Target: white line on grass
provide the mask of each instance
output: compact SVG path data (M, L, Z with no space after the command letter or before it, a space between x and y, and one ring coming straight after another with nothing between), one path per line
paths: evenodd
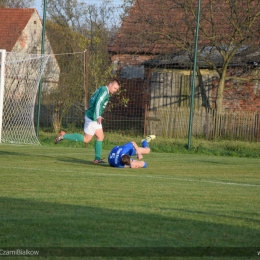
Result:
M119 177L128 177L143 178L158 179L173 180L189 182L209 183L213 184L230 185L234 186L253 187L259 187L260 189L260 184L239 183L234 182L214 181L209 180L205 180L199 179L201 180L191 179L179 178L166 176L142 175L122 174L112 174L108 173L92 172L82 172L76 171L66 170L62 172L71 173L78 173L91 175L98 176L96 175L110 177L114 176ZM43 169L37 168L32 168L14 167L10 167L0 166L0 168L7 169L29 170L40 172L39 171L43 171ZM49 169L44 169L44 171L55 172L59 172L61 171Z

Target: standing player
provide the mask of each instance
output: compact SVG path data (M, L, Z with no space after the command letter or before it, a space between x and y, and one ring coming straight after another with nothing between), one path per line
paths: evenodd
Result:
M147 164L145 161L139 160L143 158L142 154L147 154L151 152L148 142L152 140L157 136L153 135L150 135L145 138L147 139L142 140L142 147L139 147L134 141L130 142L127 143L121 146L115 146L111 151L108 156L108 162L112 167L125 168L147 168ZM131 158L131 156L135 156L135 154L138 160L135 160Z
M67 134L62 130L56 139L55 139L54 143L56 144L64 139L70 140L78 142L83 142L88 144L94 135L95 135L97 139L95 143L95 153L94 164L103 163L105 161L101 160L102 148L102 143L104 138L104 134L102 124L103 117L101 116L109 100L110 94L116 93L120 87L120 82L116 79L112 79L107 86L103 86L99 87L91 97L89 101L89 108L85 112L84 136L80 134L76 133L71 134Z

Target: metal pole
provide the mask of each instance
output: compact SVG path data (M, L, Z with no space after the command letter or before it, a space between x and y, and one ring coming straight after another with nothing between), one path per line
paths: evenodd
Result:
M194 95L195 85L196 75L197 59L198 41L199 24L200 16L200 12L201 0L198 0L197 16L196 21L196 28L195 37L194 56L193 70L192 79L192 87L190 103L190 115L189 120L188 139L188 149L190 149L191 143L192 127L193 119L194 101Z
M2 121L3 115L3 110L4 94L5 76L5 72L6 54L6 50L2 49L0 51L1 55L0 53L0 144L2 141L2 129L3 119Z
M89 108L88 107L88 103L89 91L89 87L88 80L89 82L88 75L88 58L89 58L88 54L88 50L86 48L84 52L85 56L84 58L85 62L85 109Z
M38 101L37 116L37 120L36 135L38 138L39 134L39 130L40 114L41 97L42 87L42 77L41 77L39 85L38 94ZM42 56L44 53L45 34L46 20L46 1L48 0L44 0L43 13L43 17L42 34L41 51ZM42 65L41 68L42 70ZM41 74L42 76L42 71Z

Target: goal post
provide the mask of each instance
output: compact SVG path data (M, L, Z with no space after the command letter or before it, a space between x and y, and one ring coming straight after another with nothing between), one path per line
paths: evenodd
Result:
M40 144L35 132L34 121L34 114L35 102L40 80L45 66L50 55L45 55L22 53L7 52L4 50L0 50L1 62L0 102L0 143L31 144Z

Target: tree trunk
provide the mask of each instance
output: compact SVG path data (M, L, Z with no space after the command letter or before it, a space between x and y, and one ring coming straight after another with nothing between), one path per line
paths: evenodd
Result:
M220 80L219 81L217 93L216 104L216 108L219 113L221 113L223 110L223 103L224 93L225 81L225 77L222 73Z
M218 86L216 101L216 106L215 121L215 128L214 139L217 140L215 139L219 136L221 136L221 122L222 114L224 109L223 108L224 91L225 83L226 72L224 69L224 71L221 75Z

